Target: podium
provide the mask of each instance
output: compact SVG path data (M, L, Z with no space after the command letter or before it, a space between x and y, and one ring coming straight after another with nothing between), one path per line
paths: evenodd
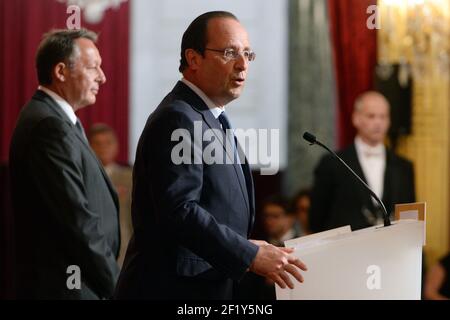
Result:
M276 285L276 292L277 300L351 299L360 300L374 300L378 299L389 300L415 300L421 298L422 258L422 248L425 243L425 203L416 203L396 206L396 219L389 228L382 225L354 231L348 226L286 241L285 246L295 248L294 254L307 265L308 271L302 273L305 282L299 283L290 275L295 285L294 289L282 289Z

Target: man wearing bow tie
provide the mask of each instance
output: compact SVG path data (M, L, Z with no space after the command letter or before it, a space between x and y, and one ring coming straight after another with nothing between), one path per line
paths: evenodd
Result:
M377 92L370 91L362 94L356 99L352 118L357 134L353 144L337 153L370 187L385 204L388 213L393 214L395 203L407 203L415 201L413 163L395 154L384 145L385 138L390 124L390 105L384 96ZM311 203L310 220L312 232L318 232L347 225L351 225L352 230L359 229L382 223L382 211L374 200L359 182L335 159L326 154L321 160L315 171L315 177Z

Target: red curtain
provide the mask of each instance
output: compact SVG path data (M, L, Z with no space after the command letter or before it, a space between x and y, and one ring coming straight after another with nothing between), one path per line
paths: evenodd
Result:
M373 76L377 58L376 28L373 30L367 29L366 22L370 15L366 13L368 7L377 3L377 0L328 0L330 19L330 25L333 41L335 70L337 85L337 110L338 146L343 147L349 144L353 141L355 134L355 130L351 121L354 100L360 93L373 88Z
M66 5L54 0L0 0L0 66L0 162L6 162L8 158L8 152L11 136L16 120L21 108L31 97L38 85L34 61L35 52L43 34L53 28L66 28L66 21L69 16L66 12ZM117 9L111 9L107 10L102 21L95 25L88 24L81 18L81 26L100 33L99 41L97 45L102 57L102 66L108 81L102 86L98 95L96 104L85 108L77 113L81 120L86 130L94 123L101 122L108 124L117 131L120 147L119 162L128 162L128 81L129 5L127 1Z
M12 230L13 222L11 211L7 167L3 165L8 161L8 151L12 132L21 108L31 97L38 85L34 62L35 52L43 34L53 28L66 28L66 19L70 16L66 12L66 6L54 0L0 0L0 187L0 298L14 298L14 284L12 276L13 272L14 247ZM102 66L108 81L101 88L95 104L77 112L87 130L95 122L107 123L116 130L121 147L119 158L119 162L128 162L128 88L129 8L128 3L123 3L119 9L110 9L106 12L102 22L96 25L90 25L81 20L81 26L100 33L98 47L103 61Z

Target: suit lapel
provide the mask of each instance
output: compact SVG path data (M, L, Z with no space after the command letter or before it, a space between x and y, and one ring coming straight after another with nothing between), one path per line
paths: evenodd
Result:
M51 109L51 110L70 125L73 131L84 147L91 155L94 160L97 164L101 172L110 192L116 206L119 211L119 203L117 194L101 163L99 161L97 157L84 137L70 120L68 116L64 113L54 100L44 92L38 89L33 97L33 98L45 102Z
M389 205L392 201L391 197L392 193L392 185L394 182L394 175L396 172L393 168L393 155L390 151L386 149L386 163L384 176L383 189L383 194L382 199L384 203ZM387 210L392 210L392 208L387 208Z
M242 165L242 172L239 163L234 162L234 156L233 151L226 147L225 141L226 137L220 125L219 121L215 118L211 112L208 107L200 97L187 86L183 82L179 81L173 90L174 93L182 95L188 102L191 107L201 114L204 121L210 129L218 129L213 131L215 136L221 144L227 156L233 165L234 170L243 196L248 210L251 214L249 195L247 188L246 177L242 175L244 169Z
M250 208L250 213L249 226L248 230L249 230L248 236L250 236L250 231L252 228L254 222L255 214L255 203L254 194L253 190L254 190L252 174L247 158L245 156L244 161L242 165L242 170L244 174L247 188L249 202ZM241 150L241 147L238 142L237 147L240 150ZM241 151L243 155L243 152Z
M352 144L349 149L347 156L348 165L353 169L358 176L360 176L363 181L367 184L367 180L363 172L361 165L357 156L357 154L356 149L354 144ZM372 203L371 197L368 191L364 189L365 188L361 186L358 188L359 192L359 196L365 206L366 206L372 211L374 210L373 201Z
M348 163L351 168L363 179L363 181L367 183L367 180L363 172L361 165L357 156L355 145L354 144L350 147L348 155Z
M98 158L93 151L84 136L77 130L75 126L73 126L75 131L75 133L80 142L81 142L91 155L94 160L97 164L107 185L110 192L112 196L117 209L118 211L119 209L119 202L117 193L108 176Z
M66 113L64 113L60 106L48 95L43 91L39 90L37 90L34 95L33 99L39 100L47 104L53 112L59 116L59 117L72 126L74 126L73 125L70 120Z
M234 160L234 155L230 149L226 147L225 140L227 139L221 128L217 125L218 121L212 114L209 110L204 111L200 111L206 124L208 125L210 129L219 129L223 135L217 134L217 130L213 130L214 134L219 140L222 145L225 152L226 152L227 156L233 164L233 167L241 189L247 208L250 212L249 202L247 188L245 178L242 173L241 168L238 166L242 166Z

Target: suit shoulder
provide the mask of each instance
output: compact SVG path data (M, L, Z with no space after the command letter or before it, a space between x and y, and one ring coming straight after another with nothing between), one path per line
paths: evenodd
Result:
M406 167L413 167L413 162L410 160L400 155L396 154L392 151L389 150L388 152L390 153L392 158L398 165Z
M71 130L69 124L61 118L54 116L48 116L41 119L37 122L34 130L35 135L36 134L55 135L59 137L62 137L68 134L69 130Z
M326 153L320 157L315 169L316 171L331 170L334 168L335 164L335 160L330 154Z
M320 158L319 160L319 164L325 165L323 164L328 164L333 161L333 157L328 153L324 153Z
M36 141L36 139L56 139L62 139L68 134L70 127L68 123L59 117L49 113L35 112L35 110L26 110L24 109L19 118L16 124L13 135L13 140L24 141Z
M194 117L194 118L200 116L199 112L194 109L188 102L180 98L174 96L174 97L165 103L160 105L161 108L161 112L168 116L177 116L181 117L186 116L190 118Z
M327 171L328 173L341 171L343 167L341 163L332 155L329 152L324 153L316 167L316 171L323 172ZM344 162L351 162L356 157L356 153L353 144L345 148L335 151L338 156L344 160Z
M148 124L153 126L159 124L161 124L166 127L184 127L185 125L189 125L193 123L193 121L201 120L202 118L201 114L197 111L187 102L182 99L172 96L169 94L161 103L157 108L154 113L151 114L149 118Z
M53 110L50 107L47 103L41 100L33 98L24 106L20 113L17 123L18 127L22 126L26 127L30 129L42 129L55 130L60 131L69 129L70 127L67 123L67 121L63 119Z
M347 158L351 157L356 156L356 150L354 144L352 144L344 148L337 151L336 152L339 157L343 158Z
M353 156L354 152L355 152L353 147L351 146L350 146L343 149L337 150L335 152L339 157L344 159L344 160ZM335 160L334 156L327 152L325 152L322 156L319 162L323 165L333 165L337 163L336 158Z

